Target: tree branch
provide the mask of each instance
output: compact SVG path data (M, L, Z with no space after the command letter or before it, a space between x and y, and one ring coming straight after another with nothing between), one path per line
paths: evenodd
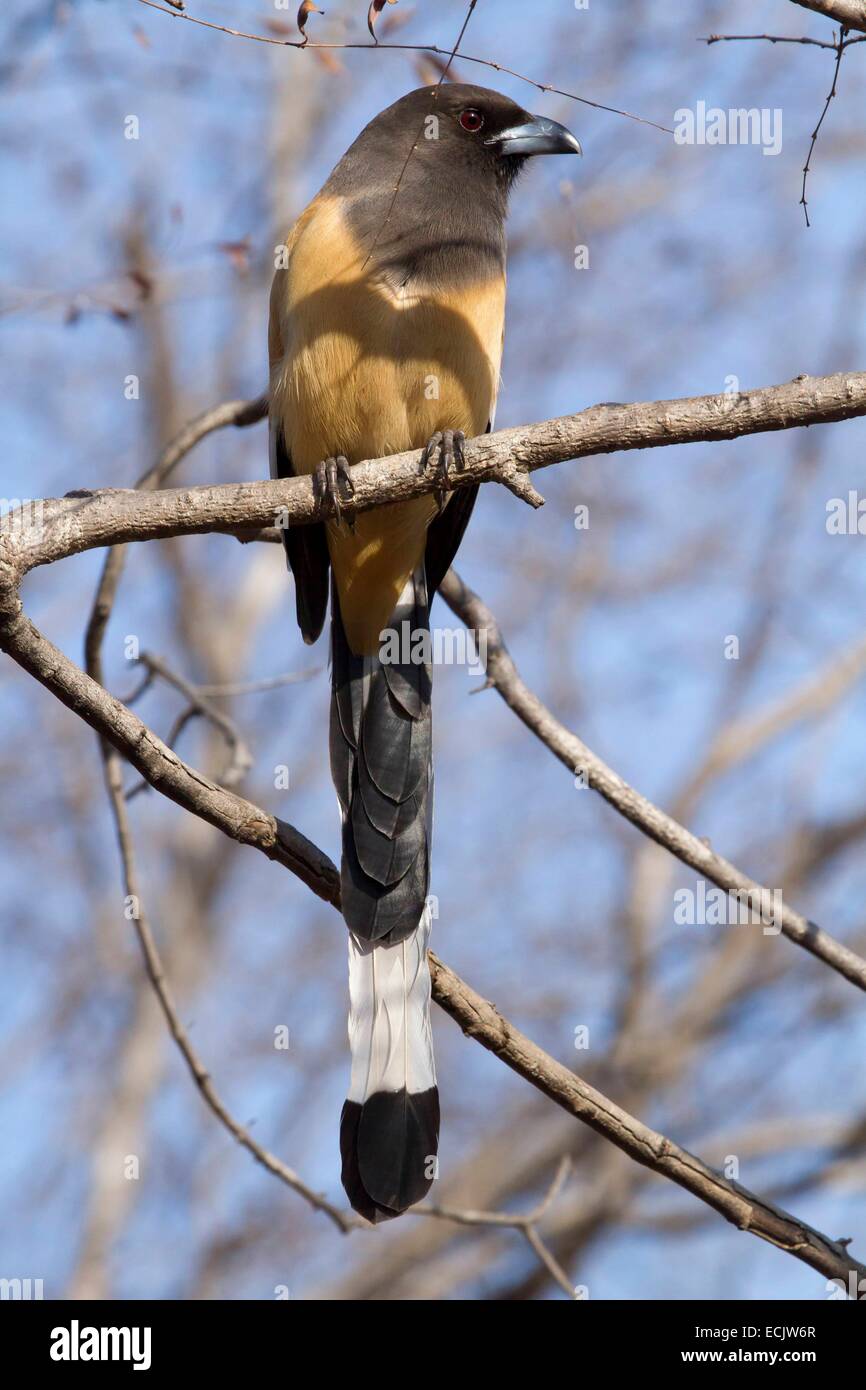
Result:
M230 758L219 776L220 785L230 788L240 782L253 764L253 756L235 722L213 703L204 690L177 673L163 660L151 653L143 652L138 656L138 663L145 668L151 678L159 677L185 697L188 702L167 742L172 745L191 717L201 715L213 725L225 740ZM127 799L140 788L149 784L141 782L138 787L127 793Z
M116 756L104 759L106 784L120 852L125 891L131 910L131 918L147 972L172 1037L205 1103L223 1126L263 1167L300 1195L315 1209L327 1215L341 1233L346 1234L362 1224L357 1218L337 1208L305 1183L296 1172L256 1141L245 1127L235 1120L222 1101L204 1064L194 1048L181 1020L142 902L126 802L120 772L120 761Z
M249 844L293 872L323 900L336 904L339 899L339 876L328 858L291 825L272 816L240 796L220 786L186 763L133 713L61 652L21 613L0 636L0 644L26 670L124 756L156 790L242 844Z
M565 1271L539 1234L538 1225L558 1196L571 1170L571 1160L567 1156L561 1159L551 1184L545 1196L530 1212L524 1214L460 1209L434 1204L423 1204L411 1209L411 1214L420 1217L432 1217L464 1226L515 1229L522 1234L539 1261L562 1291L572 1300L577 1300L579 1295Z
M802 170L802 179L800 205L803 207L806 226L811 226L808 212L807 185L812 159L820 132L832 101L836 96L841 64L847 45L846 40L847 28L840 28L831 86L818 120L810 138L810 143L805 163Z
M791 0L798 6L833 20L842 26L866 32L866 0Z
M821 40L807 36L785 36L767 33L757 34L720 34L716 33L699 39L709 46L722 42L762 41L774 44L788 44L803 45L838 51L840 43L827 40ZM866 40L866 35L842 39L841 46L845 49Z
M866 1272L866 1268L852 1258L844 1243L831 1240L784 1211L709 1168L703 1161L629 1114L538 1047L431 953L430 959L434 998L453 1017L467 1036L473 1038L550 1099L629 1155L633 1160L680 1185L721 1214L734 1225L782 1249L832 1279L842 1279L847 1289L851 1273L859 1280Z
M430 955L434 998L462 1028L553 1100L644 1165L678 1183L738 1225L833 1278L866 1277L866 1268L849 1256L845 1248L716 1173L686 1151L643 1125L531 1043L437 958ZM3 645L18 662L123 754L159 791L241 843L250 844L293 871L321 897L340 909L339 874L327 856L295 830L190 768L130 711L71 662L20 611L2 630Z
M24 614L17 589L28 569L100 545L213 530L238 532L266 526L281 507L295 524L317 520L325 513L307 479L176 490L147 494L112 492L71 496L46 503L43 526L30 530L7 519L0 531L0 646L122 754L159 791L241 843L250 844L294 872L321 897L339 908L339 875L330 860L300 833L189 767L129 710L48 641ZM801 377L786 385L742 394L623 406L597 406L578 415L485 437L467 444L467 467L455 482L498 480L522 492L531 470L587 454L714 439L842 419L866 413L866 373L812 379ZM848 1250L707 1168L700 1160L640 1123L530 1042L432 955L433 997L471 1035L558 1104L647 1167L678 1183L738 1226L788 1252L831 1278L866 1277L866 1269L847 1255ZM500 640L491 657L509 703L569 766L585 765L596 788L633 823L722 886L759 888L638 795L555 721L521 684ZM417 452L357 465L352 474L360 508L428 493L437 479L419 471ZM787 934L860 984L865 963L793 913L787 919ZM152 977L161 975L158 959L148 958L146 935L141 941ZM123 849L126 808L121 795L118 828ZM194 1058L186 1057L198 1084L203 1084ZM250 1137L234 1129L241 1143ZM484 609L484 622L496 623Z
M521 720L573 774L579 770L586 775L588 786L599 792L610 805L641 831L726 892L746 894L750 901L759 903L768 890L712 850L710 846L642 796L558 720L522 680L504 642L495 617L475 593L451 570L440 587L440 592L454 612L474 631L486 633L486 666L489 681ZM782 902L773 908L774 925L781 926L781 932L860 988L866 990L866 960Z
M843 420L866 415L866 372L817 377L800 376L788 383L744 392L623 405L596 405L579 413L478 437L465 445L466 467L451 477L454 487L495 480L534 504L540 503L527 474L544 467L592 455L690 443L729 440L747 435ZM311 476L281 480L166 490L142 495L133 491L109 490L45 500L43 525L36 533L15 527L13 512L0 533L7 554L0 554L0 591L4 587L4 561L13 568L12 582L32 568L95 547L195 533L254 530L274 524L275 518L290 525L307 524L329 516L330 502L316 496ZM374 461L362 461L351 469L355 511L430 494L439 485L435 469L420 469L420 451L412 450ZM0 627L3 620L3 600L0 592Z
M229 36L266 44L299 50L357 50L429 53L446 59L453 58L453 50L434 44L406 44L382 42L314 42L292 39L242 30L199 18L186 13L177 14L165 9L154 0L138 0L149 8ZM460 52L461 62L485 67L500 73L504 73L540 91L562 96L567 99L647 125L666 133L672 133L670 128L625 110L594 101L529 77L491 59Z

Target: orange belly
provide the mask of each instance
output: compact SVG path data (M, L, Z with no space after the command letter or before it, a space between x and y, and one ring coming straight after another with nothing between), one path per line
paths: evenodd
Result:
M288 268L275 279L272 303L281 351L272 366L271 397L296 473L309 473L326 457L343 454L351 464L424 445L437 429L462 429L468 437L483 433L492 415L498 385L506 287L501 277L451 291L406 292L385 284L354 246L339 200L316 199L300 218L289 241ZM403 587L423 556L427 529L437 510L434 497L381 507L358 516L354 533L327 522L327 538L347 639L355 653L375 651Z

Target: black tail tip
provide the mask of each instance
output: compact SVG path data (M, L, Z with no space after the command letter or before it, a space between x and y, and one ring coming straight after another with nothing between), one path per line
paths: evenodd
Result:
M347 1100L341 1113L340 1142L342 1165L342 1184L353 1209L374 1224L395 1218L425 1197L438 1173L438 1142L440 1115L438 1088L434 1086L423 1092L376 1092L363 1103Z

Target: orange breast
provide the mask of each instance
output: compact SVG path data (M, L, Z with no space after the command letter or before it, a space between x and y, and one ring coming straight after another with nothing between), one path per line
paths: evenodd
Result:
M316 199L301 217L288 241L288 269L277 274L272 297L272 401L297 473L310 473L323 458L343 453L350 463L422 446L437 429L462 429L468 437L484 432L492 414L498 388L506 287L501 277L443 292L406 293L387 284L355 248L340 200ZM327 524L328 543L349 644L357 653L375 651L405 582L423 555L427 528L436 513L435 498L426 497L365 512L357 518L355 532Z

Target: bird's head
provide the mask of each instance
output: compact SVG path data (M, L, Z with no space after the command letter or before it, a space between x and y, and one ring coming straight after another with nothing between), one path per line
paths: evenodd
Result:
M529 157L546 154L582 154L581 144L567 128L553 119L532 114L504 95L494 90L470 84L444 83L438 86L417 89L389 108L400 116L401 123L417 114L422 128L421 141L439 145L439 159L493 169L500 179L509 185Z
M452 179L458 187L461 175L473 175L483 186L491 176L506 191L529 157L544 154L582 154L580 143L566 127L550 118L532 114L498 91L471 84L444 83L412 91L380 113L367 127L354 147L359 161L367 160L379 167L401 167L406 156L410 155L409 163L418 166L416 175Z

